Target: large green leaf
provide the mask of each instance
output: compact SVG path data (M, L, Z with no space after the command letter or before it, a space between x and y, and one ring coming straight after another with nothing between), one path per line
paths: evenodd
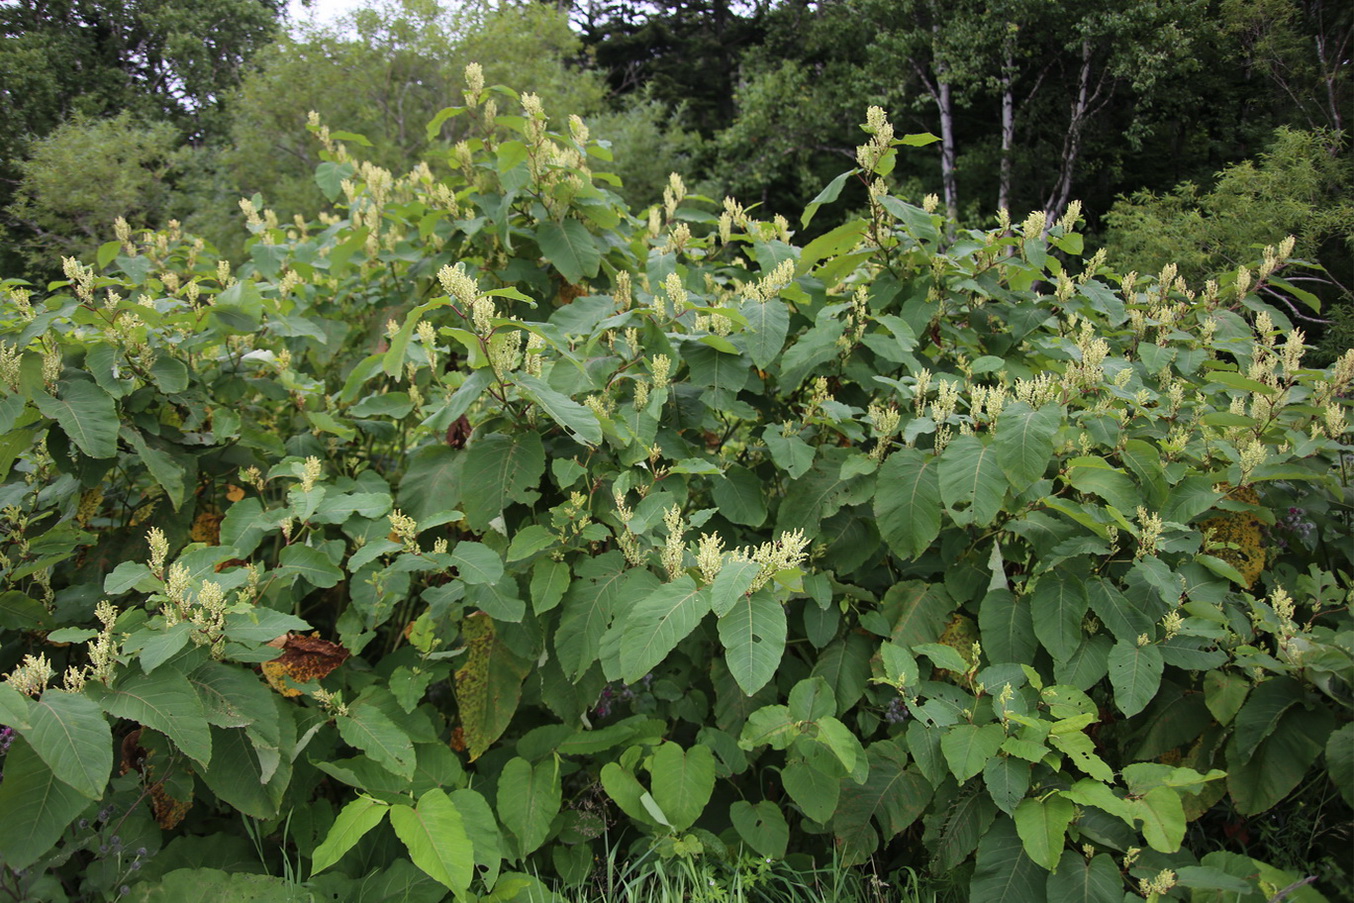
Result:
M765 521L768 513L763 483L751 471L738 465L731 465L721 477L713 478L711 486L712 494L722 516L733 523L751 527L760 527Z
M754 805L744 800L737 800L730 806L730 818L740 837L760 855L769 859L779 859L784 856L789 841L789 827L780 809L772 802L762 801Z
M204 766L212 759L212 746L210 729L202 703L184 674L166 665L147 675L135 670L109 688L95 682L87 684L86 691L107 713L147 726L165 735L184 753Z
M785 749L800 735L804 732L804 727L799 720L792 717L788 708L783 705L768 705L760 708L750 714L743 726L739 741L740 749L751 750L768 743L775 749Z
M1005 739L1005 732L1002 725L993 723L984 725L960 724L948 728L941 739L941 748L952 773L961 783L982 772L988 761L995 756Z
M770 681L780 664L786 644L787 624L784 608L770 592L740 593L731 608L718 621L718 633L726 652L725 660L730 672L747 695L753 695Z
M1152 636L1155 629L1152 620L1144 613L1112 583L1103 577L1094 577L1085 582L1089 605L1096 616L1109 630L1116 640L1121 642L1136 643L1138 637L1144 634Z
M311 873L315 874L334 864L364 836L384 818L389 806L370 797L362 796L347 804L335 820L322 843L316 847L312 855Z
M43 416L54 419L62 430L86 456L97 459L110 458L116 456L119 421L115 401L93 382L81 379L67 380L60 381L61 396L56 398L39 389L34 392L33 399Z
M941 502L937 462L932 455L915 448L905 448L891 454L879 470L874 508L880 534L893 551L904 560L918 558L938 535L941 521Z
M601 783L606 793L628 817L642 824L654 826L660 824L643 804L643 800L648 794L633 773L614 762L608 762L599 773Z
M790 763L782 770L781 777L782 785L789 796L810 819L825 824L831 818L837 807L842 785L838 778L826 773L806 760L799 759Z
M1286 711L1294 706L1303 704L1306 697L1303 685L1291 677L1278 677L1262 681L1255 685L1235 718L1235 728L1231 744L1233 757L1238 761L1248 758L1261 742L1276 731L1279 723Z
M1000 755L989 760L984 767L983 772L984 783L989 795L998 808L1009 815L1013 814L1028 790L1031 782L1031 764L1013 756Z
M617 601L622 598L643 598L661 585L652 573L643 569L629 569L620 553L611 552L584 560L579 566L577 578L566 593L562 603L560 621L554 637L555 648L561 665L567 675L576 680L598 659L602 638L611 622Z
M1096 456L1088 456L1073 459L1067 463L1064 475L1066 482L1081 492L1096 495L1120 511L1131 511L1143 499L1134 483L1122 470L1112 467L1103 459Z
M1131 717L1142 711L1156 694L1160 686L1164 665L1160 649L1153 644L1139 645L1134 642L1121 642L1111 649L1108 662L1110 682L1113 688L1116 704L1125 715Z
M1052 574L1040 578L1030 599L1033 627L1036 636L1057 661L1067 661L1081 644L1083 632L1082 622L1089 605L1085 583L1076 577Z
M764 370L780 356L788 330L790 320L788 308L784 301L775 298L765 301L747 300L740 307L740 312L749 322L743 334L749 356L757 367Z
M683 359L687 365L689 384L736 393L742 391L750 376L749 359L740 354L726 352L702 343L693 343L686 346L683 352ZM708 337L712 341L720 337Z
M596 276L600 265L601 253L594 238L580 220L567 219L560 223L549 221L542 223L537 229L537 240L543 254L568 282L575 284Z
M1096 854L1089 860L1079 852L1065 849L1055 871L1048 876L1044 899L1061 903L1124 903L1123 880L1112 858L1104 853Z
M531 502L536 496L535 492L545 468L545 453L539 434L527 431L521 434L493 433L474 442L465 450L465 459L461 472L461 499L468 521L473 529L481 531L512 502Z
M1039 797L1029 797L1021 801L1014 814L1014 821L1026 854L1039 865L1051 871L1057 867L1064 848L1067 828L1075 814L1075 804L1060 794L1054 793Z
M841 786L840 800L833 821L833 830L840 844L843 867L857 865L867 860L879 845L880 835L874 828L877 824L885 841L891 839L914 822L931 800L932 786L919 772L905 767L908 756L896 740L881 740L868 748L869 777L862 785L846 779Z
M188 475L182 461L171 454L149 444L140 431L130 427L125 427L119 432L132 446L138 458L158 484L163 488L175 510L181 507L187 496Z
M653 797L666 816L673 829L679 831L686 830L697 820L708 802L713 791L716 773L715 758L709 747L698 745L685 750L675 742L664 742L654 753L650 768Z
M285 878L216 868L180 868L169 872L159 881L136 883L130 887L130 894L122 899L137 903L293 903L296 899L296 882ZM212 839L228 836L217 834Z
M824 204L832 203L837 200L848 178L858 173L859 169L851 169L837 175L809 202L801 216L801 225L807 228L819 208Z
M970 899L984 903L1045 903L1046 872L1025 854L1022 843L1013 821L999 816L979 843L976 858L976 865L970 884Z
M870 673L870 660L875 650L869 641L859 634L851 633L831 643L818 657L810 674L823 678L833 689L839 712L848 712L863 695Z
M693 632L709 609L709 593L698 587L690 576L683 575L676 580L663 586L636 602L625 623L620 659L623 677L627 683L635 683L661 663L680 641Z
M278 815L279 807L291 777L291 750L295 743L294 726L288 713L278 720L283 729L283 737L276 749L271 748L254 734L253 729L233 729L211 728L213 747L213 760L211 766L200 773L201 779L220 800L234 809L253 818L270 819Z
M344 574L321 549L297 543L288 546L282 550L279 560L278 576L298 575L317 588L329 588L335 586L344 579Z
M188 677L202 702L209 722L217 727L232 728L261 725L265 732L277 736L278 716L274 703L274 693L252 672L238 667L209 660L194 670Z
M416 807L401 805L392 806L389 811L391 824L397 835L407 848L415 865L459 896L466 892L474 876L474 851L459 812L446 793L439 789L430 789L419 798Z
M1062 419L1062 409L1053 405L1036 410L1023 402L1013 402L1005 407L997 420L994 444L998 462L1015 492L1020 493L1044 474L1053 455L1054 438Z
M20 732L57 778L91 799L102 798L112 770L112 733L103 712L96 703L82 695L49 688L28 707L29 725Z
M497 552L482 543L471 541L463 541L457 544L451 555L452 560L457 568L457 576L467 584L478 585L495 584L504 576L504 562Z
M1265 811L1280 802L1296 788L1327 744L1332 732L1334 718L1328 709L1320 708L1310 711L1298 707L1287 710L1279 719L1272 733L1243 756L1238 750L1250 745L1249 739L1243 737L1239 723L1226 750L1228 790L1239 811L1245 815L1254 815Z
M4 779L0 786L0 810L9 816L0 820L0 858L9 869L27 868L51 850L73 820L90 804L90 800L76 789L59 780L28 743L21 738L15 738L4 760Z
M978 621L984 654L988 660L995 663L1008 662L1026 663L1032 661L1038 645L1034 630L1030 604L1027 600L1019 599L1007 589L996 589L988 592L980 604Z
M602 437L602 426L593 410L552 389L544 380L522 373L516 373L512 378L526 397L538 405L547 415L568 432L570 436L580 443L593 446L599 443Z
M486 799L478 792L471 789L457 789L448 794L461 816L466 829L473 843L476 866L484 870L483 877L486 886L492 886L496 879L503 860L502 839L498 822Z
M962 521L984 526L991 523L1001 509L1007 484L1007 480L998 462L995 447L983 443L979 436L957 436L941 455L938 467L938 482L941 499Z
M1186 825L1185 814L1179 793L1171 787L1159 786L1149 790L1130 804L1136 818L1141 819L1143 836L1154 850L1169 853L1178 850L1183 839Z
M1334 785L1339 791L1347 804L1354 805L1354 723L1348 723L1338 730L1332 732L1326 744L1325 751L1327 767Z
M517 837L521 855L526 856L540 847L549 835L552 822L559 811L561 803L560 762L552 757L532 765L521 757L514 757L503 766L498 779L497 803L499 818L503 825Z
M335 719L340 736L350 745L361 750L392 773L407 780L413 777L416 759L412 742L408 734L371 702L360 701L349 706L348 714L338 714Z
M463 468L469 452L451 448L438 443L420 449L409 458L406 470L399 487L399 502L402 512L421 523L434 519L438 515L458 508L462 503ZM543 454L539 467L544 470Z

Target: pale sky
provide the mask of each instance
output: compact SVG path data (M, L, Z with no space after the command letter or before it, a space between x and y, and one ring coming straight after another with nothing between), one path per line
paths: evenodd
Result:
M312 16L322 22L332 21L343 14L364 5L364 0L314 0L309 10L305 9L298 0L290 0L289 4L292 21L300 21Z

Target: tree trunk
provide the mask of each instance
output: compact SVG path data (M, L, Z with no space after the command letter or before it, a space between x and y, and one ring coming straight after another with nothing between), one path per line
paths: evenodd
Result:
M999 186L997 204L998 210L1009 210L1013 165L1012 155L1014 150L1015 110L1013 91L1013 78L1014 64L1012 51L1008 44L1003 53L1003 66L1000 79L1001 93L1001 148Z
M1082 41L1082 59L1079 71L1077 95L1072 105L1071 115L1062 150L1058 179L1045 205L1049 226L1056 222L1067 208L1071 198L1072 183L1081 148L1083 130L1094 98L1091 91L1091 80L1093 57L1093 48L1089 38Z

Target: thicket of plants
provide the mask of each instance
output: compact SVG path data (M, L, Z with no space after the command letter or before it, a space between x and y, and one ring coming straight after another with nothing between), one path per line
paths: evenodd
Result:
M178 230L119 235L48 287L6 279L0 320L1 722L9 728L0 794L0 890L24 899L229 899L524 900L595 892L600 860L652 857L706 878L711 896L770 868L872 864L882 876L911 867L957 899L1039 901L1318 899L1350 889L1339 851L1354 784L1350 395L1354 351L1323 371L1303 366L1303 335L1258 292L1301 265L1287 244L1205 284L1106 271L1101 254L1083 260L1076 211L969 232L889 190L896 157L931 136L897 136L874 108L854 167L831 182L795 224L689 193L674 175L662 203L636 216L616 198L607 145L469 68L465 101L428 125L430 139L459 117L472 136L402 176L360 161L364 137L310 124L325 153L315 179L333 208L289 223L246 200L250 260L237 268ZM851 181L867 186L868 206L806 245L794 236ZM1306 847L1260 842L1278 817L1308 833Z

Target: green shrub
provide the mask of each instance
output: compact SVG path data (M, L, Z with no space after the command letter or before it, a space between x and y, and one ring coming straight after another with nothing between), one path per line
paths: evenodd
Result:
M1272 248L1254 273L1192 291L1173 275L1112 287L1097 258L1082 264L1075 217L947 238L942 218L887 192L899 138L873 109L857 167L829 185L803 220L853 178L872 185L866 212L801 247L785 221L766 223L670 184L663 203L636 217L614 197L606 151L575 120L555 131L534 97L479 85L473 70L466 106L443 111L469 128L440 181L424 166L400 177L351 158L348 137L311 124L325 150L315 180L334 210L288 225L246 201L250 261L234 269L188 235L123 236L41 293L11 279L0 329L1 668L0 721L14 729L0 794L4 886L35 898L232 893L360 899L537 899L542 884L583 888L604 848L668 863L671 876L746 858L920 869L981 900L1262 899L1296 878L1236 850L1183 845L1191 824L1222 805L1247 818L1281 807L1305 778L1350 798L1350 354L1326 372L1302 367L1302 336L1255 293L1285 262Z

